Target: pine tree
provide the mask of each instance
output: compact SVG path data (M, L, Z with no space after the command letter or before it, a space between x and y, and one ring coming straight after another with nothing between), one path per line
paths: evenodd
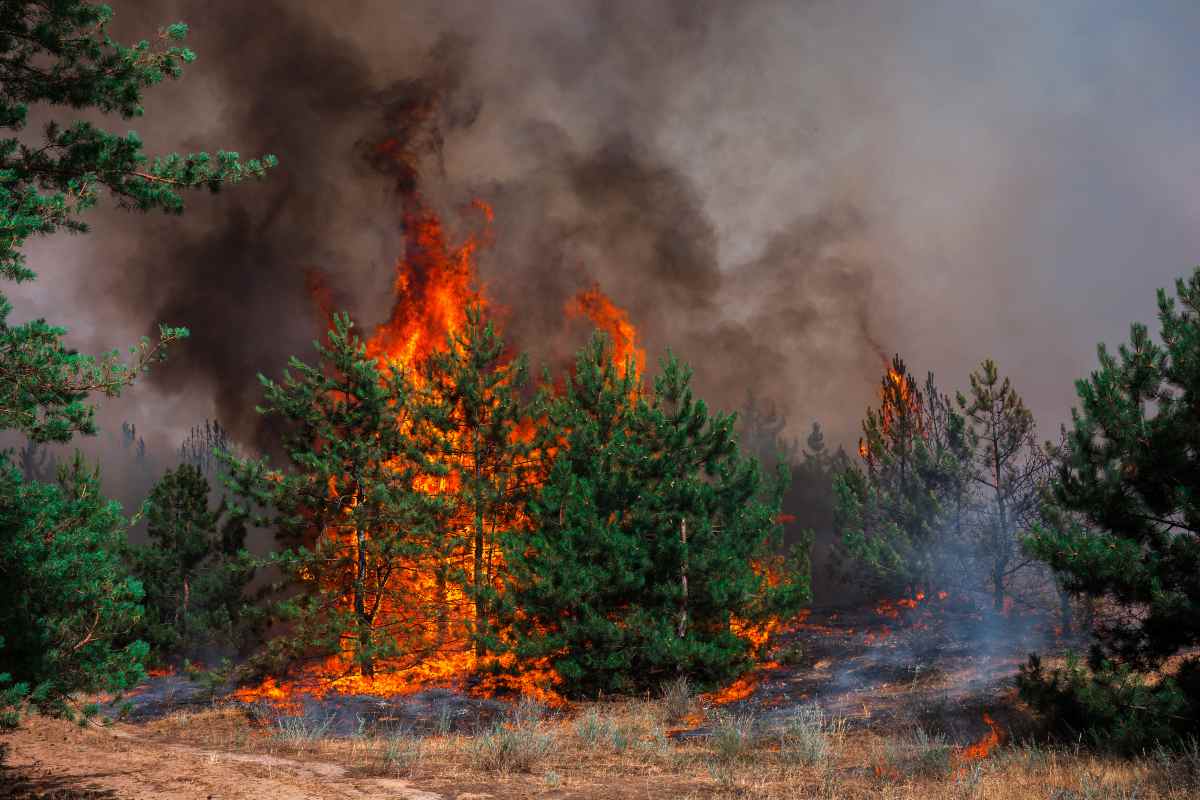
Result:
M789 613L807 598L807 573L768 576L762 568L777 544L780 484L764 485L756 462L738 452L732 415L712 415L690 392L690 372L675 358L666 359L651 391L643 390L634 364L614 365L608 340L598 336L579 356L564 392L547 406L546 481L529 504L530 532L502 538L509 579L505 592L518 657L526 663L547 661L562 679L562 691L578 696L644 690L682 672L709 686L728 679L750 664L753 647L733 629L737 622L755 623L774 613Z
M1085 669L1081 663L1049 671L1033 656L1018 680L1022 696L1056 725L1077 735L1083 730L1098 742L1132 753L1194 735L1200 715L1200 660L1190 651L1200 643L1200 268L1176 283L1176 299L1158 290L1160 343L1152 339L1146 325L1134 323L1129 340L1114 356L1102 343L1098 348L1099 368L1075 386L1081 407L1072 410L1072 424L1058 453L1048 518L1026 541L1027 548L1055 569L1068 590L1116 611L1098 616L1092 627L1098 638ZM1150 676L1145 673L1162 669L1168 657L1187 654L1175 670Z
M1160 343L1152 339L1145 324L1133 324L1130 339L1114 356L1103 344L1098 349L1099 369L1075 384L1081 407L1075 409L1053 488L1054 498L1064 510L1081 515L1086 524L1045 527L1030 539L1032 550L1063 576L1070 591L1115 602L1139 613L1120 615L1103 623L1099 631L1106 654L1140 668L1154 668L1170 655L1200 643L1200 272L1198 268L1189 279L1176 282L1177 299L1158 291Z
M0 127L14 133L0 140L0 277L19 282L35 278L20 251L29 237L62 231L87 231L79 214L94 206L105 191L126 209L178 213L183 209L182 191L199 188L215 191L222 185L261 175L275 163L273 158L243 161L233 152L175 154L149 159L137 134L117 135L87 121L48 122L39 141L23 132L32 107L90 109L128 119L142 115L142 92L167 78L178 78L195 55L181 44L188 30L181 22L162 30L154 43L143 41L129 47L113 40L105 32L113 14L107 6L75 0L60 2L8 2L0 11ZM0 293L0 429L19 429L37 441L66 441L74 432L94 433L93 411L84 401L92 391L114 395L163 354L163 347L187 332L176 328L162 328L158 344L145 340L133 349L128 363L112 353L95 359L63 347L64 330L40 320L14 326L7 322L12 304Z
M1003 610L1013 576L1030 564L1020 549L1020 537L1040 519L1042 493L1048 476L1049 458L1036 439L1036 426L1032 415L1007 378L1001 379L995 362L988 358L970 376L970 395L958 394L957 402L966 419L969 438L977 461L970 477L985 493L985 510L975 525L974 556L983 564L991 590L995 611Z
M121 561L127 524L118 505L100 495L99 471L88 469L78 456L69 466L60 467L58 484L25 482L11 465L0 465L0 582L6 587L0 605L0 711L7 707L2 721L13 724L17 708L32 708L46 713L72 715L76 708L72 697L79 692L122 692L142 677L147 644L129 639L142 614L142 590Z
M922 391L898 354L881 380L879 409L868 408L858 449L864 468L851 467L836 479L836 521L846 553L864 567L880 588L894 591L919 587L928 589L946 579L945 550L948 538L960 539L968 500L966 467L971 461L963 421L929 375Z
M286 549L272 557L293 594L278 603L278 610L292 627L273 643L272 654L288 661L298 656L340 656L348 667L370 677L384 661L388 669L413 665L438 649L429 627L438 610L422 606L420 598L405 593L405 582L417 574L432 576L431 553L438 553L449 517L444 500L420 489L420 482L446 473L419 450L412 435L413 409L410 377L401 368L383 368L367 352L346 315L336 315L326 345L316 344L319 363L313 366L293 358L281 384L260 376L266 398L260 413L279 418L285 429L282 439L290 469L270 469L266 461L240 460L225 453L230 487L237 495L269 511L257 521L272 528Z
M144 508L149 544L130 547L132 569L145 590L145 618L137 633L151 645L154 656L161 662L176 657L195 657L218 651L236 650L253 632L254 613L242 596L255 571L253 561L245 549L246 527L244 518L231 514L225 501L210 508L210 485L199 469L186 463L164 474L153 488Z
M445 350L434 352L421 367L420 429L432 437L426 451L446 467L450 478L445 498L454 508L455 527L465 532L462 541L449 543L447 558L453 568L445 577L458 583L473 603L474 629L472 633L477 658L482 658L495 642L495 630L489 619L488 607L494 602L497 562L497 535L519 527L524 501L535 477L527 408L521 397L529 382L525 357L509 358L491 323L485 320L480 306L467 308L463 327L448 336Z
M88 230L81 216L107 193L121 208L181 213L186 190L209 189L263 175L275 159L241 160L236 153L148 156L137 133L114 134L94 121L61 119L75 111L95 121L114 114L126 120L141 115L143 91L167 78L177 78L194 55L182 45L187 26L175 23L161 32L154 43L120 44L106 34L113 12L105 5L72 0L0 3L0 125L0 145L0 278L18 283L35 279L21 252L30 237ZM98 483L79 465L68 470L65 487L13 481L5 458L0 498L5 520L0 532L0 567L6 582L0 601L1 630L9 643L0 650L0 662L29 693L10 687L0 703L25 701L42 710L67 711L72 692L128 685L146 648L113 644L131 625L140 588L120 574L116 533L123 524L116 509L98 497ZM65 347L65 329L40 319L13 325L11 301L0 291L0 430L16 430L38 443L68 441L76 433L95 433L94 411L87 401L90 394L116 395L163 354L165 346L187 334L183 329L162 327L158 342L141 341L124 360L116 352L94 357ZM25 129L31 113L51 119L38 135Z

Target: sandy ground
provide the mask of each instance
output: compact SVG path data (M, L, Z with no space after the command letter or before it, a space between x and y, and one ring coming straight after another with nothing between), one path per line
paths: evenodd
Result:
M36 719L0 739L7 752L0 767L0 800L35 798L47 800L95 800L114 797L123 800L230 800L241 798L260 800L360 800L379 797L397 800L441 800L441 795L416 789L401 779L350 778L343 767L330 763L304 762L257 754L225 753L143 740L129 725L82 729L65 722Z

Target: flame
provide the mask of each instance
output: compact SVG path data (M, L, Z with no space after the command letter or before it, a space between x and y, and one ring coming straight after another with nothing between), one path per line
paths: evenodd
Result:
M737 679L726 687L704 696L708 701L715 705L722 705L743 700L754 694L767 672L781 668L779 663L771 661L762 664Z
M331 693L388 696L411 694L432 686L466 687L466 677L479 674L482 665L472 643L476 609L462 588L436 579L440 558L453 559L452 567L470 583L475 579L468 546L463 545L448 554L412 557L386 585L378 588L379 606L372 623L375 634L393 636L400 658L377 661L368 675L355 661L356 641L345 641L342 651L298 670L295 678L271 677L236 692L235 698L247 702L262 700L284 707L296 707L300 694L319 698ZM405 369L420 391L438 391L422 382L420 367L432 356L450 346L451 338L465 329L468 307L489 308L490 304L476 270L477 253L491 240L492 208L480 200L472 205L482 215L483 226L460 244L452 243L439 217L423 204L415 191L404 194L405 250L395 267L391 314L366 341L367 353L388 370ZM647 360L629 315L594 285L578 293L564 310L568 316L583 316L608 334L613 344L613 357L622 373L632 365L642 375ZM517 664L510 653L487 661L498 668L472 684L473 693L518 692L556 706L563 702L554 689L561 681L545 661ZM347 553L356 554L358 538L383 535L387 532L347 530L340 525L314 534ZM733 619L730 630L749 641L757 654L778 625L777 619L754 625ZM327 321L331 319L335 295L321 274L310 271L307 281L312 299ZM418 488L431 494L450 496L458 488L453 470L448 475L419 479ZM720 694L722 703L752 694L759 677L750 673ZM469 542L470 519L452 519L447 540ZM524 420L512 435L532 439L537 421ZM489 575L493 577L504 569L498 556L491 561ZM383 158L397 157L387 142L376 153ZM328 490L335 497L341 489L333 480ZM344 595L339 602L349 609L353 598ZM458 456L443 456L451 467Z
M446 346L446 336L459 332L465 323L467 308L472 305L486 306L485 296L478 284L475 266L475 257L479 249L488 239L494 213L489 205L477 199L472 205L482 213L486 223L483 233L470 236L461 246L454 247L449 244L441 220L417 201L411 200L403 218L406 237L405 255L397 264L393 283L394 301L389 319L377 329L367 343L368 353L386 363L411 368Z
M639 376L644 374L646 363L646 352L637 343L637 331L628 318L627 312L614 304L608 296L601 291L598 285L594 285L581 291L566 304L565 311L568 317L586 316L599 329L605 332L612 342L614 350L614 360L623 376L631 363Z
M965 763L987 758L993 749L1001 744L1004 738L1003 732L997 723L985 712L982 716L983 721L989 728L988 732L978 741L959 750L956 755L959 762Z
M901 420L914 419L917 433L922 436L926 435L924 400L918 387L906 369L898 354L886 368L879 390L881 403L878 413L880 431L886 437L896 429ZM875 461L878 453L872 452L872 444L865 438L860 438L858 450L860 457L872 465Z

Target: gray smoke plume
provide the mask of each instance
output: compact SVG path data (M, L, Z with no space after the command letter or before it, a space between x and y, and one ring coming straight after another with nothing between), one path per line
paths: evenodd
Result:
M478 227L473 197L493 205L492 246L481 254L482 281L503 312L509 340L541 361L557 363L580 336L562 317L566 300L594 282L629 312L652 356L671 348L695 366L699 391L717 406L738 407L748 390L784 411L799 437L817 417L833 443L852 443L886 355L899 350L918 373L931 369L952 388L985 356L997 358L1049 431L1068 413L1072 379L1090 370L1096 340L1121 338L1129 322L1153 313L1153 289L1185 271L1200 252L1195 171L1196 55L1187 35L1200 21L1195 5L1164 3L1147 10L1113 2L959 4L935 0L806 1L574 0L437 1L152 0L116 5L119 36L137 38L179 18L191 23L198 59L181 82L152 91L139 131L155 150L225 147L247 154L276 153L283 165L266 183L193 199L183 219L161 219L97 212L91 236L41 241L30 257L44 277L18 298L18 311L68 322L79 348L118 347L162 322L189 326L194 336L145 384L105 410L109 426L133 419L153 450L172 451L193 424L214 416L245 442L270 440L252 407L260 396L254 373L279 374L288 355L308 356L323 319L310 290L315 279L368 330L388 312L393 264L403 247L402 202L416 192L462 237ZM375 157L387 139L405 158Z

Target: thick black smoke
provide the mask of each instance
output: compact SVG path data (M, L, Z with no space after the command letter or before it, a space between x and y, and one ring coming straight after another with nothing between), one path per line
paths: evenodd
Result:
M278 0L153 0L116 5L119 36L135 39L179 18L191 23L198 59L181 82L152 91L138 130L156 151L229 147L248 155L274 152L282 165L267 182L193 200L181 220L97 213L91 236L44 242L30 256L44 278L29 290L25 308L69 323L81 349L116 347L164 322L189 326L194 335L151 380L106 412L111 425L133 419L152 449L171 450L194 423L215 416L246 443L270 441L254 411L257 372L277 375L289 355L307 356L322 319L309 291L314 277L367 329L388 313L393 263L403 250L402 203L416 191L462 235L479 224L468 203L477 196L494 206L493 246L481 255L482 278L505 315L508 337L539 360L557 364L580 333L563 319L563 305L593 282L629 311L653 357L670 347L693 364L701 391L718 406L737 407L749 391L786 412L794 436L821 418L832 443L850 443L878 378L881 354L900 350L919 373L930 367L952 389L983 357L995 356L1048 427L1065 416L1073 378L1089 369L1095 340L1119 337L1129 321L1152 313L1152 289L1185 270L1200 248L1194 188L1171 177L1197 160L1192 142L1195 55L1180 31L1194 29L1197 12L1179 7L1131 18L1119 4L986 3L972 10L935 0L679 2L508 0L502 3ZM389 139L404 152L379 159L377 145Z

